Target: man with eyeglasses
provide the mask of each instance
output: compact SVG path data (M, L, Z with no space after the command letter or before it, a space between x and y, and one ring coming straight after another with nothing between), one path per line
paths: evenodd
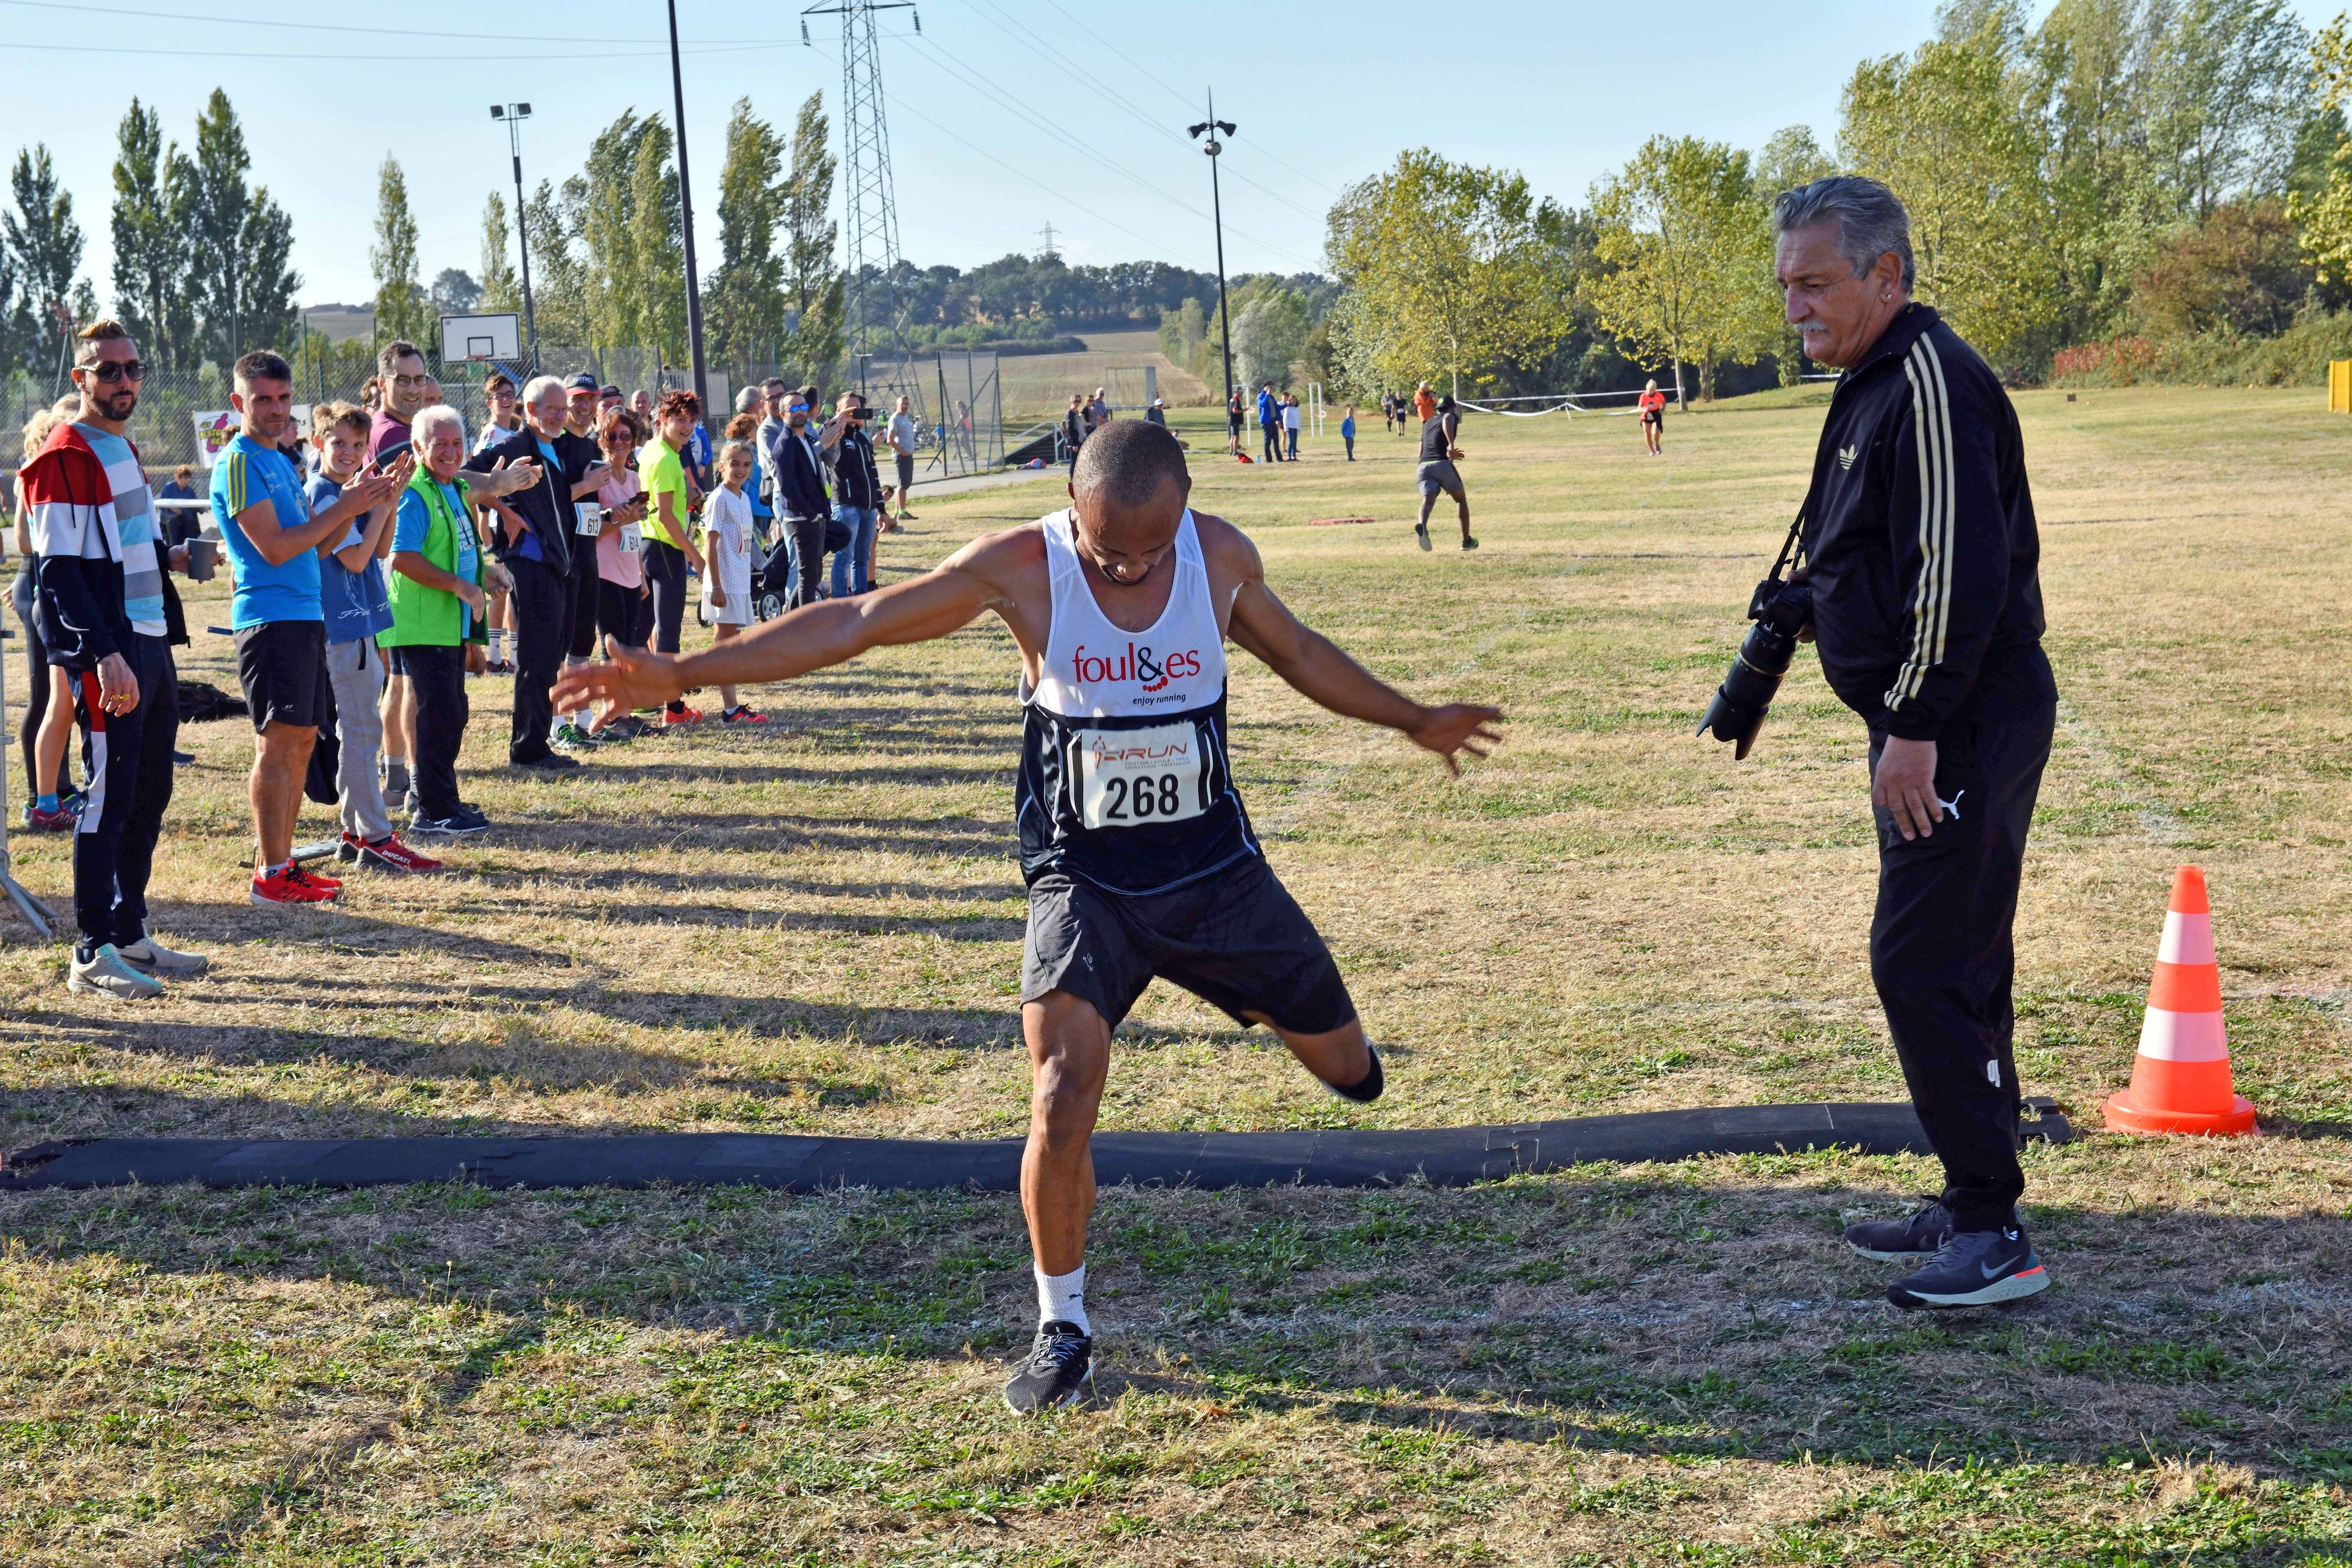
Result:
M172 644L189 640L166 566L184 569L185 548L163 542L138 453L123 433L139 400L145 369L126 328L104 319L80 330L72 374L80 405L21 467L18 494L37 557L36 616L49 658L68 673L83 733L89 785L73 844L74 909L79 935L68 968L68 989L131 999L161 995L163 979L199 974L208 961L163 946L147 932L145 894L163 813L172 794L178 710Z
M786 537L791 541L794 571L791 602L794 607L814 602L824 553L824 539L833 507L825 481L824 449L836 442L846 415L821 431L810 428L811 402L806 387L787 394L783 407L785 425L772 449L775 494L774 509Z

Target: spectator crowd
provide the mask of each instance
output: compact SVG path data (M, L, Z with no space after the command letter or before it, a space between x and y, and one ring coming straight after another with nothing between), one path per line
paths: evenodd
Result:
M385 343L356 404L320 403L298 429L290 366L273 352L246 353L232 369L236 433L215 456L203 498L187 467L154 490L128 432L146 369L128 329L102 319L79 330L70 395L27 423L17 479L13 599L32 676L19 741L27 788L21 826L71 834L76 943L67 979L72 990L141 998L207 967L204 955L166 948L147 927L146 889L178 763L179 685L174 651L190 641L174 576L205 580L225 562L239 683L256 738L247 795L256 848L247 897L257 905L331 905L347 874L428 875L447 848L494 826L458 773L475 680L512 678L508 766L544 773L578 768L598 750L705 721L684 700L589 732L586 711L555 712L549 695L561 671L617 647L677 651L688 605L722 640L788 607L872 590L877 537L908 520L918 429L907 398L881 418L852 390L822 413L818 388L773 379L742 393L717 437L692 391L624 392L590 375L488 378L481 428L470 434L415 344ZM336 806L332 871L296 858L296 821L305 795ZM767 722L737 691L719 690L719 722ZM81 788L67 789L69 742L82 738Z

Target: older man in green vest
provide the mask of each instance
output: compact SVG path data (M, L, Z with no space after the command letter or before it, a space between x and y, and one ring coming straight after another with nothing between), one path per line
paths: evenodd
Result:
M411 824L412 833L467 837L488 829L488 817L458 798L455 764L470 711L464 679L485 667L488 636L483 616L488 594L507 589L506 572L482 553L468 511L463 420L455 409L438 404L416 413L411 426L417 467L400 502L394 525L389 598L394 625L381 639L394 672L407 676L415 702L414 777L418 804Z

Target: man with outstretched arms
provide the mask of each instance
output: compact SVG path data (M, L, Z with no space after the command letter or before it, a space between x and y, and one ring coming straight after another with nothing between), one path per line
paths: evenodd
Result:
M1225 641L1250 651L1301 692L1341 715L1398 730L1454 768L1456 752L1482 755L1496 739L1496 709L1460 704L1427 709L1389 687L1292 615L1267 585L1255 545L1229 521L1192 512L1182 449L1165 427L1141 421L1112 421L1082 447L1066 510L968 544L927 575L864 595L806 606L718 647L674 658L614 647L611 663L565 673L558 705L595 698L600 722L700 685L786 679L843 662L871 647L937 639L992 611L1011 628L1023 656L1025 721L1017 795L1020 857L1031 896L1021 1016L1033 1062L1033 1117L1021 1173L1042 1317L1030 1357L1005 1387L1006 1403L1024 1414L1083 1399L1091 1375L1091 1328L1084 1305L1083 1239L1096 1194L1088 1143L1108 1068L1109 1035L1156 974L1185 987L1245 1024L1265 1023L1316 1078L1346 1098L1368 1103L1382 1091L1383 1074L1328 947L1269 868L1237 793L1227 757Z

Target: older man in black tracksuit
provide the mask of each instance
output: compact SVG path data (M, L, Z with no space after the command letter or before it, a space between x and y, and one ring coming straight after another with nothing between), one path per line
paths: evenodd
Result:
M1887 1293L1898 1307L1963 1307L2013 1300L2045 1289L2049 1277L2017 1223L2019 1089L2011 1048L2012 923L2030 821L2054 729L2056 690L2043 650L2037 532L2016 415L1992 370L1932 309L1915 302L1907 218L1893 194L1875 181L1835 176L1782 195L1776 205L1777 262L1788 313L1811 359L1841 369L1804 505L1801 569L1812 591L1812 630L1830 686L1868 722L1881 873L1871 941L1872 972L1915 1105L1947 1175L1940 1201L1906 1218L1853 1225L1845 1235L1866 1256L1920 1262Z

